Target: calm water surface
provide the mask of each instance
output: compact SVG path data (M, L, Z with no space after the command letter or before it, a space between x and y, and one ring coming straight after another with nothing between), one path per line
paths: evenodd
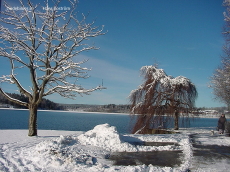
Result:
M116 126L118 131L122 133L129 133L129 127L130 119L129 115L121 114L110 114L88 113L73 112L53 111L38 111L38 129L53 130L58 130L81 131L87 131L91 129L95 126L99 124L108 123L113 126ZM29 110L16 110L0 109L0 129L28 129L28 122Z
M54 111L38 111L38 129L51 130L58 130L81 131L87 131L92 129L95 125L107 123L111 125L116 127L119 133L130 133L130 116L125 114L111 114L89 113L72 112ZM0 109L0 129L28 129L28 118L29 114L28 110L3 109ZM190 127L211 127L215 128L217 124L217 118L198 118L190 121Z

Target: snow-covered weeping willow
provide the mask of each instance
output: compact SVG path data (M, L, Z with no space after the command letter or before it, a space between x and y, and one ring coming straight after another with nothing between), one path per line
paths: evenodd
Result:
M195 86L188 78L181 76L175 78L166 74L163 69L159 69L155 66L143 66L141 69L141 74L144 78L144 82L138 88L130 92L129 98L131 103L131 114L139 114L137 121L133 129L134 133L140 129L144 130L150 128L157 128L162 122L161 116L167 115L168 116L173 116L176 118L175 123L175 129L178 129L178 118L180 114L188 114L189 110L194 107L195 100L197 96L197 91Z

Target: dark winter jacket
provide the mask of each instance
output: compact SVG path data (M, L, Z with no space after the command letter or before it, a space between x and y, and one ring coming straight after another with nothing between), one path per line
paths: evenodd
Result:
M221 116L218 121L218 128L224 130L225 128L225 124L227 121L225 117L226 116Z

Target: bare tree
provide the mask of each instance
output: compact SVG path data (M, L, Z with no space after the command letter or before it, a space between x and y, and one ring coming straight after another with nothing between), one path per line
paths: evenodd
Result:
M179 115L188 115L190 110L194 107L195 100L197 96L197 91L195 85L188 79L182 76L174 78L166 74L163 69L159 69L155 66L143 66L141 69L141 73L144 78L144 82L137 89L132 91L129 96L131 103L131 114L139 114L138 116L132 132L134 133L138 132L145 133L146 129L157 128L163 123L167 116L169 120L174 118L174 129L179 129Z
M88 94L93 91L103 89L102 85L88 90L77 83L78 78L88 78L87 72L91 69L80 67L88 60L77 60L76 56L83 52L97 48L91 45L90 38L96 37L103 34L103 28L94 27L94 22L90 23L86 23L86 17L81 14L81 20L78 20L75 13L78 2L69 0L64 2L67 7L60 7L61 0L52 1L52 6L47 2L43 5L45 6L32 4L31 0L19 0L20 6L20 10L5 3L6 10L1 12L0 39L0 57L8 59L11 67L9 75L2 76L0 82L10 83L16 85L20 93L28 97L29 102L24 102L14 99L5 93L1 87L0 92L9 100L18 104L28 107L30 112L29 123L29 136L37 136L37 108L43 97L56 93L66 98L74 98L78 95ZM20 75L21 70L27 70L30 75L30 78L24 78L31 81L30 91L22 86L23 81L19 81L17 73Z
M215 99L220 101L221 102L225 103L228 107L229 110L230 108L230 2L229 0L225 0L224 3L224 4L226 7L226 12L224 12L224 19L225 23L223 33L225 40L225 44L223 48L224 56L221 56L221 64L215 71L210 79L211 81L210 87L213 88L213 93L215 97Z
M213 94L215 95L215 99L220 101L221 102L222 102L228 106L228 109L230 109L230 64L226 65L228 66L223 65L224 63L224 61L222 61L222 66L221 66L217 69L215 71L212 77L211 78L211 83L210 87L214 88L213 89Z

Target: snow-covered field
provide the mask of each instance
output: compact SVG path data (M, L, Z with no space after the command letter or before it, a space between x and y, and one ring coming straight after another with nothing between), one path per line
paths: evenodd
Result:
M230 158L220 159L215 159L214 162L210 160L204 163L200 163L200 157L194 156L194 151L193 142L188 135L196 133L200 136L196 138L196 142L200 145L213 145L230 146L230 137L226 137L218 134L211 135L210 130L198 129L180 130L182 134L149 135L134 135L130 134L126 135L122 135L117 132L116 128L107 124L96 125L92 130L86 132L76 131L62 131L38 130L39 137L27 137L27 130L0 130L0 171L21 172L30 171L57 172L72 171L80 172L109 171L126 171L128 172L133 171L137 172L142 171L166 171L187 171L189 168L192 171L227 171L230 167ZM138 152L161 151L166 151L173 151L180 150L183 152L180 157L182 163L178 166L171 167L169 166L163 167L143 164L137 165L123 166L113 165L113 161L109 160L109 155L116 152ZM131 144L134 142L172 142L177 144L172 145L158 146L147 146L139 144Z

